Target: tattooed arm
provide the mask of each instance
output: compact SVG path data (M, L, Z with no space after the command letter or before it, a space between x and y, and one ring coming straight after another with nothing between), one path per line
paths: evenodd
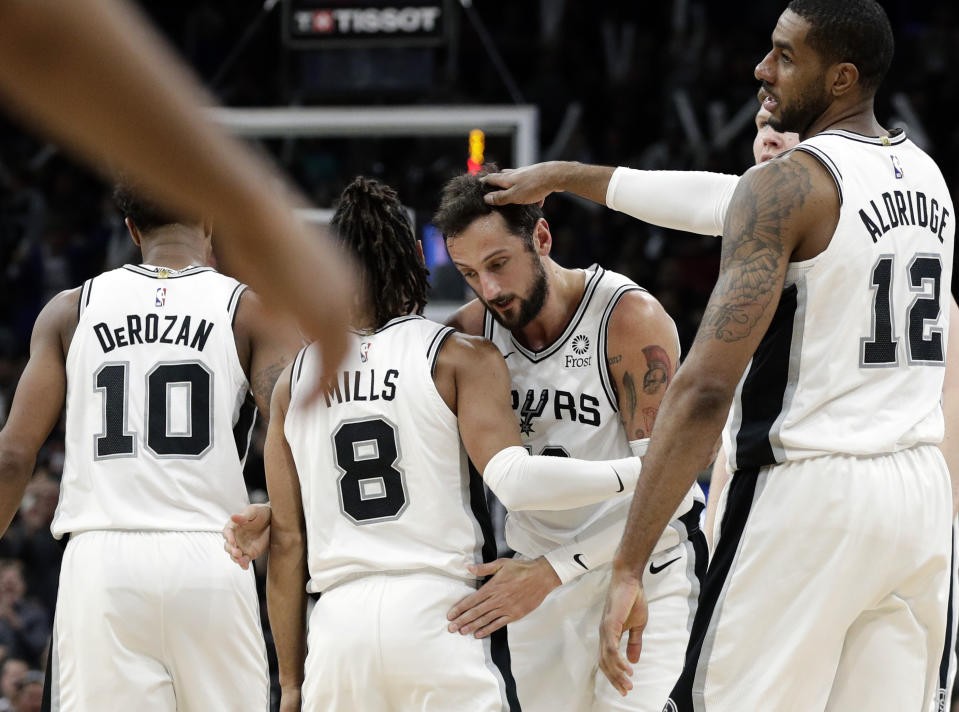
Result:
M257 294L248 289L241 295L234 331L240 362L249 380L250 388L259 411L265 419L269 419L271 398L278 376L304 343L291 323L281 315L268 309Z
M726 217L720 272L693 346L664 399L656 421L656 433L644 458L643 474L635 493L623 538L614 560L614 575L601 628L601 666L614 685L623 690L628 682L628 666L619 653L619 642L623 631L630 628L630 643L627 652L632 661L638 660L640 636L648 615L642 598L641 575L656 541L710 453L725 420L737 384L767 328L777 307L789 261L814 256L826 246L838 220L839 206L836 188L822 166L807 154L796 153L751 169L738 184Z
M624 295L615 308L610 320L607 345L607 357L620 415L629 440L649 438L667 385L672 381L679 358L679 342L675 325L658 301L646 292L634 291Z

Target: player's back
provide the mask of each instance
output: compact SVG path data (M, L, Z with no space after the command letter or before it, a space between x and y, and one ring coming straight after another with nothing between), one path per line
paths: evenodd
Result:
M306 521L311 592L320 592L351 578L383 572L432 572L464 580L475 579L465 567L482 559L483 536L472 507L486 508L480 482L472 482L459 436L457 420L436 389L432 375L440 348L452 330L417 316L395 318L376 332L352 335L352 344L335 383L311 401L319 375L319 352L315 344L301 351L292 365L291 398L284 429L298 472Z
M789 265L779 307L739 386L724 437L731 468L740 469L832 453L863 455L890 453L921 443L938 443L944 434L940 400L944 370L953 251L954 211L947 187L935 162L899 132L878 138L833 129L813 137L793 149L814 155L834 178L840 198L839 222L827 248L816 257Z
M244 285L207 267L192 267L177 271L144 265L127 265L84 282L80 295L78 323L67 354L66 449L61 497L52 527L55 535L92 530L219 531L229 516L249 502L241 472L256 412L239 359L232 326Z

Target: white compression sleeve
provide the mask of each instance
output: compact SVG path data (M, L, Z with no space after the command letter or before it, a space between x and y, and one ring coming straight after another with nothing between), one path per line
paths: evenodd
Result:
M591 570L611 561L622 536L624 524L622 520L599 521L578 536L575 541L552 550L544 556L564 584ZM637 458L643 457L648 447L649 438L629 441L630 449Z
M648 171L618 167L613 174L607 188L606 203L608 207L648 223L668 228L705 235L721 235L727 209L740 176L696 171Z
M484 480L508 510L557 510L574 508L606 500L625 492L634 491L641 467L640 460L633 457L607 461L587 461L564 457L532 456L522 446L512 446L499 451L488 463L483 473Z

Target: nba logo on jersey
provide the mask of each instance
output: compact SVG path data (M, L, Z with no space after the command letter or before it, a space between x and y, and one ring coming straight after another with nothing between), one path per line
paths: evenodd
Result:
M903 173L901 164L899 160L894 154L890 156L892 162L896 179L903 179Z
M155 306L160 307L165 306L166 298L166 291L167 291L165 287L161 287L156 289Z
M360 347L360 358L361 362L366 363L368 359L368 354L371 346L371 342L363 342Z

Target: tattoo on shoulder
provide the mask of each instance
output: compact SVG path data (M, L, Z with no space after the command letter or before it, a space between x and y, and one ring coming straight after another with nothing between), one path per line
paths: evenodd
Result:
M623 360L623 356L621 354L608 358L608 364L611 365L617 364L621 362Z
M809 170L797 160L772 162L762 169L760 179L743 180L737 190L743 190L726 217L721 262L721 274L706 310L696 337L697 341L711 339L733 342L747 337L774 297L780 281L784 250L782 238L783 228L796 209L801 208L812 188Z
M288 359L284 358L273 363L254 374L251 385L251 389L255 397L262 398L268 403L272 396L273 390L280 375L289 361Z
M646 394L654 395L660 392L672 380L673 372L670 358L665 349L657 345L652 345L641 349L647 361L647 370L643 379L643 390Z

